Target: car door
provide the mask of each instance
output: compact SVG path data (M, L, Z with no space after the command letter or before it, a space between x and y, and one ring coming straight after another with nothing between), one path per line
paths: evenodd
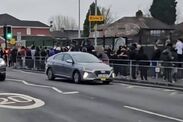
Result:
M58 54L54 57L53 68L55 75L60 76L64 75L63 74L62 72L63 70L63 63L62 58L63 60L63 54L61 53L62 54Z
M67 77L71 78L72 76L73 67L73 63L69 62L66 62L69 60L73 62L73 61L72 57L68 54L65 54L63 58L63 62L64 72L63 74Z

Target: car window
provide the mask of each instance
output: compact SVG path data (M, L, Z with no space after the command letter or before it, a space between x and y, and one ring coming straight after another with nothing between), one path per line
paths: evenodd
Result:
M54 59L56 60L60 60L61 61L63 57L63 54L59 54L55 56Z
M74 58L76 62L81 63L97 63L101 62L97 57L88 53L83 53L79 54L73 54L73 58Z
M72 57L70 55L66 54L65 54L63 58L63 61L66 61L70 59L72 60Z

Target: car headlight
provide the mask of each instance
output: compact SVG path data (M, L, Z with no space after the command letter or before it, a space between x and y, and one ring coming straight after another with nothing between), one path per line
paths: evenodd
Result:
M89 73L88 75L88 72L84 72L83 79L84 77L84 79L88 77Z
M6 65L5 61L3 60L0 61L0 66L5 65Z
M112 78L115 78L116 77L115 73L112 73Z

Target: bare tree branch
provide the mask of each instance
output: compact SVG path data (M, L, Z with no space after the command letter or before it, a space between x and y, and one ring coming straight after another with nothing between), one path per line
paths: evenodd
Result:
M52 29L52 30L57 31L63 30L64 29L68 30L72 30L77 28L77 25L75 19L74 19L71 17L59 15L59 16L50 17L52 18L50 19L52 22L52 27L51 25Z

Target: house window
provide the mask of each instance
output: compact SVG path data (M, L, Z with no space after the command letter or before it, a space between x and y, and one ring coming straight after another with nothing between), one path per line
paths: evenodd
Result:
M27 29L26 32L27 30L27 35L31 35L31 28L27 28Z
M150 33L151 36L160 36L161 35L161 31L159 30L151 30Z

